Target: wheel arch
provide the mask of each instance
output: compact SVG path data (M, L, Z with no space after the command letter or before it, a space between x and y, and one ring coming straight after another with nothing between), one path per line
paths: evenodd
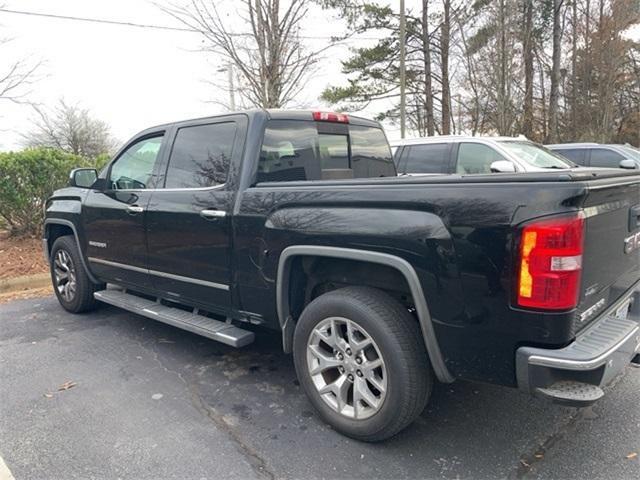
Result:
M301 257L320 257L347 260L352 260L389 267L400 273L405 280L413 299L421 331L431 364L438 379L442 382L450 383L455 379L448 370L441 352L435 333L432 320L422 287L416 272L409 262L397 256L374 251L327 246L309 245L299 245L285 248L279 257L276 287L276 302L278 318L282 332L283 350L288 353L292 351L292 342L295 323L291 312L290 297L289 293L291 284L292 266L295 259Z
M101 283L95 277L89 269L85 259L85 255L82 251L81 245L76 227L71 220L47 218L44 223L44 231L43 246L44 252L47 262L49 262L50 253L54 242L58 237L72 234L78 248L83 268L90 280L94 283Z

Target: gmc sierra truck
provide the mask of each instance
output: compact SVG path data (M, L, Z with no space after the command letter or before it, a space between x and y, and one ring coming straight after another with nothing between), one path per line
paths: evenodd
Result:
M360 440L379 441L398 433L419 415L427 403L434 382L481 381L511 387L567 405L588 406L603 396L603 387L631 363L640 364L640 174L619 169L574 168L524 173L439 175L420 177L397 177L386 136L378 122L328 112L259 110L167 124L145 130L129 141L100 173L90 169L73 170L69 187L57 191L47 202L43 242L57 299L68 312L84 312L104 302L235 347L244 347L266 328L280 331L283 351L291 352L300 384L321 417L340 432Z

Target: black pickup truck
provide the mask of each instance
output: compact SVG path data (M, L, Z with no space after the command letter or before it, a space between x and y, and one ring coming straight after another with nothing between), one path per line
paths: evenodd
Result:
M60 305L72 312L89 311L99 300L239 348L248 344L265 328L281 331L283 351L292 353L300 383L320 415L337 430L360 440L385 440L415 420L427 403L434 381L449 382L460 379L501 384L572 406L590 405L603 395L602 387L631 363L640 364L640 175L632 170L580 168L533 173L397 177L385 134L378 123L356 117L324 112L259 110L174 123L145 130L128 142L101 173L83 168L71 172L70 187L57 191L47 202L43 243Z

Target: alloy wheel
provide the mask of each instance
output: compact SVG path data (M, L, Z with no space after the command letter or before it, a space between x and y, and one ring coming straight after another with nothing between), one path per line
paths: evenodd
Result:
M359 325L350 319L339 317L330 317L320 322L311 332L307 345L307 360L308 372L322 400L335 411L351 419L360 420L369 418L381 409L387 390L387 376L385 362L377 345L371 336Z
M73 301L76 291L76 275L74 263L70 255L66 250L61 249L56 252L54 263L55 287L62 298L67 302Z

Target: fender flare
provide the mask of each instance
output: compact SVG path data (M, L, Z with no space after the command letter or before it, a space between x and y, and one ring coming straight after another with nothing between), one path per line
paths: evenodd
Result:
M45 220L44 225L45 233L46 235L46 226L53 224L63 225L71 228L73 232L74 236L80 255L82 266L90 280L94 283L97 284L101 283L93 274L89 269L85 259L85 256L82 251L80 242L76 227L74 223L70 221L65 219L60 219L50 218ZM46 247L45 245L46 250L45 254L49 263L48 238L49 237L45 237Z
M292 261L295 257L304 256L326 257L361 261L385 265L398 270L405 278L412 294L425 345L434 371L439 381L446 383L454 382L454 378L449 372L443 357L436 337L432 319L424 294L422 287L416 272L409 262L399 257L384 253L373 251L336 247L312 245L300 245L285 248L280 255L277 274L276 289L277 312L283 338L283 348L286 353L291 353L293 333L295 326L290 310L288 291L289 291L290 271Z

